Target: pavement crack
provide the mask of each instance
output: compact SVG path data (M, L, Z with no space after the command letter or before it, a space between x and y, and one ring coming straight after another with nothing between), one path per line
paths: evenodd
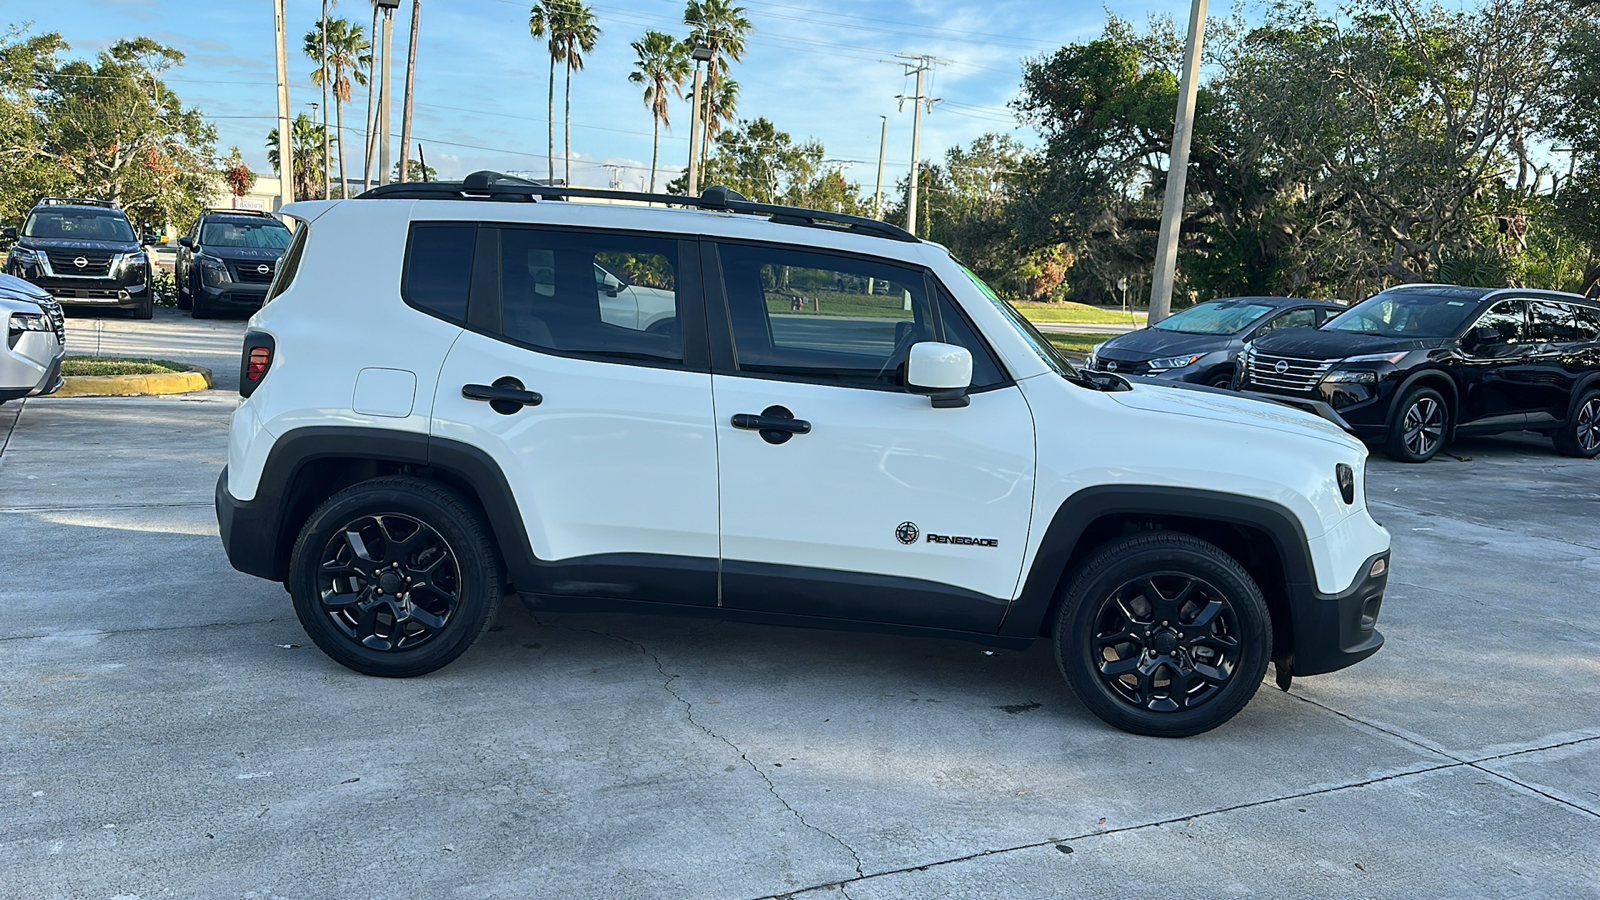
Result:
M724 744L734 751L750 770L760 778L774 798L803 826L830 839L851 855L857 878L835 883L842 891L847 881L865 878L862 859L852 846L835 834L810 822L782 796L769 776L732 740L696 719L694 704L677 691L672 684L682 676L667 673L661 659L640 642L623 636L595 629L584 629L546 623L534 616L535 623L543 626L590 633L630 645L653 663L664 680L660 687L684 707L687 721L708 736Z

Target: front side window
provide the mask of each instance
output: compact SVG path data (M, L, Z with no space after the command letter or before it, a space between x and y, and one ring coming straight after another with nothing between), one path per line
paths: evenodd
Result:
M506 338L539 349L602 358L681 363L683 356L678 285L677 241L651 238L509 227L500 229L500 265L502 296L502 333Z
M1268 322L1262 327L1260 335L1278 329L1311 326L1316 324L1316 310L1305 308L1291 311Z
M24 225L22 236L46 239L86 240L129 243L135 240L131 226L126 218L119 213L108 211L103 212L78 209L42 209L31 213Z
M1524 304L1523 300L1505 300L1496 303L1478 318L1468 335L1469 347L1475 354L1487 356L1501 356L1523 344L1526 338Z
M216 221L204 223L200 229L200 244L211 247L226 248L282 250L288 246L292 236L288 229L276 221Z

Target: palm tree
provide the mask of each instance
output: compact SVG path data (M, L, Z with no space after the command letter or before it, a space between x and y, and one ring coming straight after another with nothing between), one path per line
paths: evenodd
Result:
M342 118L342 105L352 99L351 83L366 84L368 80L367 72L372 64L371 47L362 28L342 17L326 21L327 46L326 65L332 68L331 77L336 114L336 134L334 141L338 146L338 160L343 196L348 198L348 183L345 177L345 164ZM305 36L305 53L314 59L319 55L321 26ZM322 70L312 73L313 80L320 83Z
M565 6L562 0L542 0L530 9L529 30L533 39L546 38L550 62L548 89L548 114L549 138L547 158L548 162L548 181L554 183L554 112L553 97L555 68L557 63L564 61L565 46L559 34L559 26L565 15Z
M330 7L336 6L337 0L323 0L320 24L321 39L320 52L317 57L320 63L320 82L322 89L321 124L324 130L323 161L324 180L323 191L325 200L331 194L328 182L330 163L330 146L327 133L329 101L327 27Z
M574 71L583 69L584 61L581 53L593 51L601 34L594 11L577 0L566 0L557 31L562 39L564 60L566 65L564 124L565 183L571 184L570 110L571 76Z
M702 170L705 159L709 157L709 149L725 124L733 120L740 84L730 77L724 75L720 80L716 89L705 94L702 101L702 116L705 127L704 151L702 162Z
M666 33L651 30L646 32L642 39L631 44L638 57L634 70L629 76L630 81L644 86L644 104L651 110L654 123L654 136L649 191L654 193L659 153L659 135L662 124L671 129L667 88L671 87L678 97L682 98L682 85L692 69L687 47Z
M726 66L722 59L723 54L735 61L741 61L746 48L746 37L753 27L743 7L733 6L730 0L688 0L683 20L691 29L689 44L707 47L712 54L707 66L706 96L715 98L719 96L718 86ZM702 118L710 132L713 121L707 104L702 111ZM702 166L709 153L709 139L701 146ZM732 116L732 105L723 110L725 119Z
M292 124L291 137L293 180L292 190L295 200L308 200L317 197L324 174L321 165L322 148L327 137L325 129L314 121L310 116L303 112L297 115ZM278 147L278 129L273 128L266 139L268 161L275 171L281 172L281 159Z

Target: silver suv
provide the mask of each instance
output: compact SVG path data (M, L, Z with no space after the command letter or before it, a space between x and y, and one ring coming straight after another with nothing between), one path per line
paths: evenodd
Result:
M0 273L0 321L4 322L5 345L0 351L0 402L52 393L62 386L61 365L65 350L63 310L45 291L19 278Z

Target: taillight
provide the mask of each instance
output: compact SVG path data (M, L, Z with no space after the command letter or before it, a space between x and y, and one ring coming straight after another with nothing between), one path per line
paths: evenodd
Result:
M265 378L273 362L275 354L275 341L271 336L261 332L249 331L245 335L240 376L239 392L244 397L249 397Z

